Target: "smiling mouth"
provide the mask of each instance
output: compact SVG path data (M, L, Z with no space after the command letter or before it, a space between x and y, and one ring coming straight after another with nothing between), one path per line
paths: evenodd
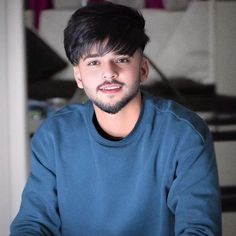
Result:
M106 92L110 93L110 92L114 93L115 92L119 92L122 88L122 84L120 83L106 83L104 84L100 86L99 86L98 90L103 91L101 92Z

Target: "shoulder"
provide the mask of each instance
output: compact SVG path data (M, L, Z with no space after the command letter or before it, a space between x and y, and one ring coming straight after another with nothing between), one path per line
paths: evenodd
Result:
M38 129L34 136L38 136L47 135L53 134L53 135L67 132L71 132L77 128L84 125L85 122L87 122L89 114L90 104L89 102L85 104L74 104L68 105L48 116L42 123Z
M68 120L73 119L78 117L82 118L82 117L87 115L87 111L89 106L89 103L85 103L87 104L72 104L64 106L63 108L55 112L47 118L48 123L49 122L51 121L53 122L59 120Z
M188 134L193 137L194 136L198 137L204 143L209 136L209 131L208 127L206 123L197 113L178 103L172 100L155 97L147 96L147 101L149 108L154 110L154 112L158 118L156 119L163 125L161 126L167 127L172 131L172 135L177 135L181 136L184 134Z

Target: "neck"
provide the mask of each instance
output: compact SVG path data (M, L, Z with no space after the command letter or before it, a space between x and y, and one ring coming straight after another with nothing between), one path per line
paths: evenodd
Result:
M103 134L105 136L111 139L121 139L127 136L133 129L135 125L138 120L141 110L141 102L142 104L141 98L141 94L139 93L136 98L132 100L122 109L119 112L115 114L110 114L101 110L101 109L95 106L94 106L97 123L98 123L100 130Z

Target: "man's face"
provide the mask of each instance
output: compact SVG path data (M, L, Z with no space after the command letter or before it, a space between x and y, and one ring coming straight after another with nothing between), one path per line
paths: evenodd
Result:
M74 67L74 73L77 84L79 88L83 88L88 97L97 107L106 112L114 114L118 112L132 100L137 99L139 92L140 81L141 82L147 79L148 71L148 62L142 55L141 51L137 50L132 56L124 55L118 55L113 52L110 52L104 55L99 55L95 46L94 46L89 54L81 59L80 60L78 65Z

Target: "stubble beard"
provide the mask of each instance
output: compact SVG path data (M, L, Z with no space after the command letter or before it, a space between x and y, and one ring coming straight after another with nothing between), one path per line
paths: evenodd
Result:
M139 83L137 83L135 87L131 90L129 94L128 94L119 101L114 104L104 103L102 101L96 100L91 99L92 102L99 108L103 111L110 114L115 114L122 110L138 93L139 91Z

